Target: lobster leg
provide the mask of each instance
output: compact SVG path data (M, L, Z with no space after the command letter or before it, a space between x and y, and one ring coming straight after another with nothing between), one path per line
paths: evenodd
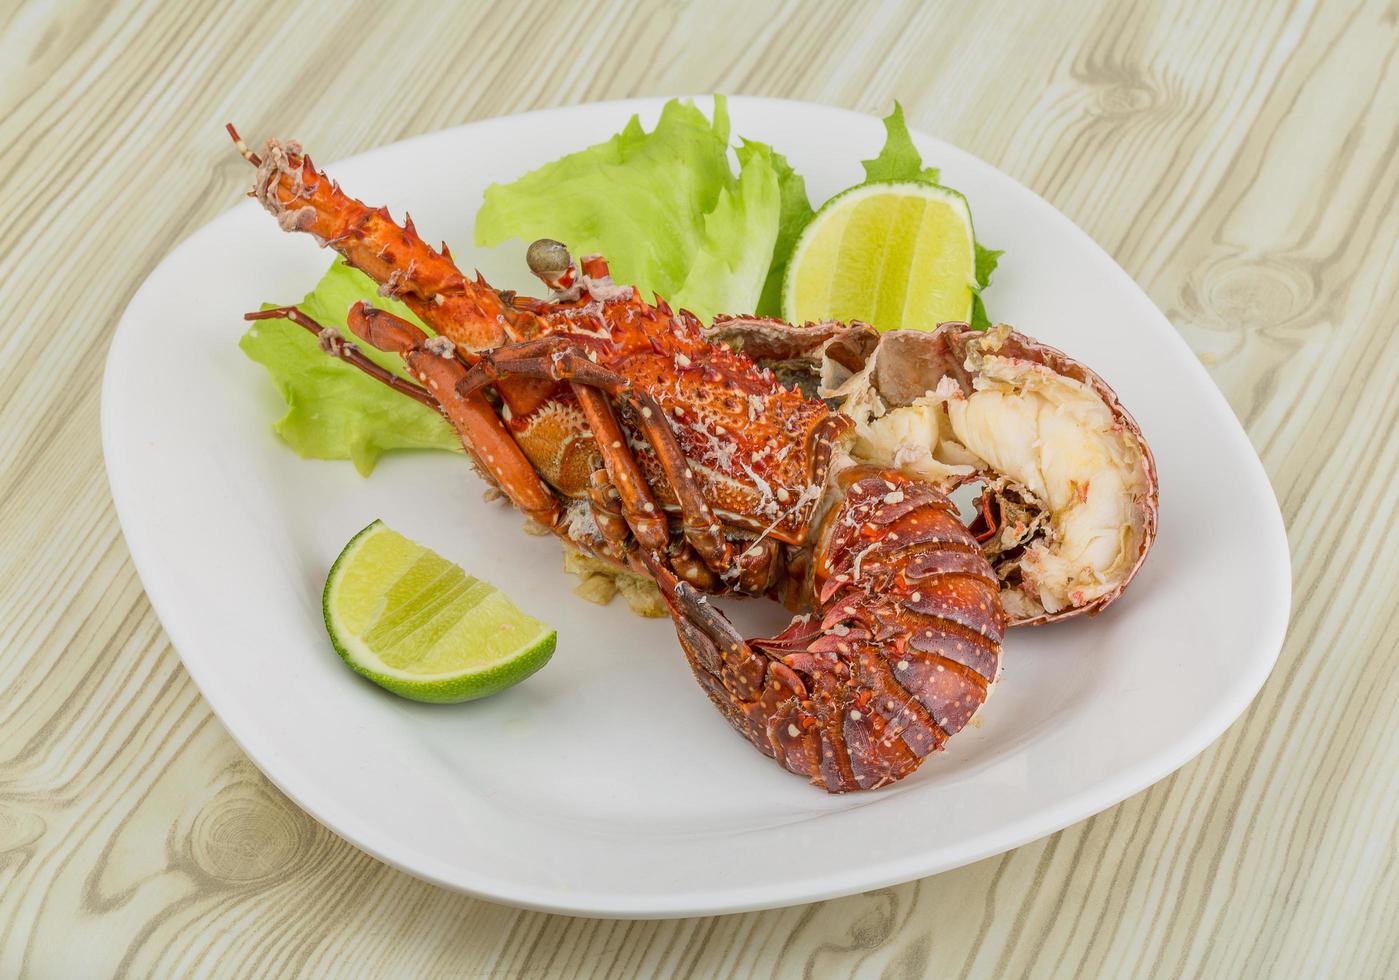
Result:
M501 425L498 417L480 395L474 396L484 404L484 413L467 398L456 412L426 389L389 372L365 356L357 346L344 340L339 331L324 326L295 307L279 307L244 314L244 320L286 319L299 325L317 336L326 352L343 360L396 391L409 396L444 415L456 428L484 471L494 472L505 493L521 510L540 523L552 527L559 517L558 503ZM393 348L401 353L426 340L425 334L400 319L404 334L394 340L380 327L379 341L400 345ZM496 452L501 452L502 466L494 466ZM444 369L432 363L435 373ZM455 371L458 375L464 370L458 365ZM419 374L426 382L426 371ZM452 388L450 381L443 388Z
M553 527L559 516L557 501L549 493L546 507L522 502L532 499L531 484L544 485L480 393L486 385L515 373L513 367L521 364L523 376L570 382L591 425L605 468L590 480L589 499L604 537L620 545L623 529L629 529L646 552L665 554L670 539L667 525L634 458L625 447L625 437L601 387L625 393L626 381L565 350L549 357L502 358L492 351L467 372L452 350L429 351L426 335L406 321L361 302L352 307L348 319L352 332L377 348L400 353L441 402L441 409L463 432L469 447L465 426L474 426L474 438L493 437L497 429L511 444L506 466L495 466L495 452L486 452L486 461L515 504L540 523ZM721 529L699 494L672 432L665 427L659 437L668 437L680 466L666 471L674 475L687 535L697 527L716 536L724 546ZM687 580L712 588L717 582L706 566L694 561L688 548L671 559ZM484 405L492 431L480 432L481 420L452 411L453 402L469 403L479 399ZM543 338L518 345L528 352L553 350L561 338ZM610 499L614 490L622 505L622 515L612 512ZM361 355L376 375L384 373ZM452 395L443 399L442 395L450 387ZM657 406L654 417L662 418Z
M664 549L669 539L668 526L633 455L625 449L625 436L605 395L597 388L576 382L571 385L591 430L605 469L604 474L610 483L609 492L616 492L626 523L643 547L656 552Z
M677 497L682 514L685 538L712 572L721 575L731 569L732 551L724 535L722 526L704 499L677 438L658 403L647 393L635 390L624 390L617 397L632 410L638 426L650 444Z
M600 531L607 540L620 547L625 547L633 533L622 511L617 508L619 497L609 479L608 473L600 460L596 460L589 478L588 494L593 514Z
M514 504L529 517L546 527L555 527L562 513L557 499L541 479L480 391L463 396L456 389L466 371L450 344L436 347L421 330L405 321L361 302L351 307L346 322L354 334L378 349L400 353L411 372L430 392L484 472L491 474Z
M443 409L427 390L388 371L364 355L356 345L345 342L339 331L324 326L294 306L288 306L244 313L244 320L251 321L270 319L285 319L297 324L316 336L326 352L343 360L394 390L406 395L439 412Z
M643 547L656 551L664 550L669 540L668 526L633 456L624 450L625 437L606 397L597 385L600 379L613 384L616 376L580 378L573 372L566 379L561 371L548 372L549 356L557 354L562 358L575 344L562 336L547 336L511 345L502 351L486 351L458 385L458 393L466 395L507 378L514 374L559 381L568 381L593 434L611 487L601 486L594 479L588 491L600 526L605 531L612 516L606 497L615 491L621 505L621 515ZM530 365L517 371L513 368L527 359ZM502 370L501 360L508 366Z
M458 385L459 394L470 394L509 375L571 382L577 391L588 387L612 396L631 409L639 429L651 445L679 503L686 539L710 570L719 575L730 570L734 556L719 521L705 501L677 439L659 404L647 393L631 388L627 379L596 364L581 353L581 348L562 337L528 341L485 353ZM583 402L585 413L591 406L610 438L594 437L608 467L609 474L620 490L640 485L640 473L628 450L619 427L604 399L590 398ZM642 510L649 514L646 504L655 505L648 492L644 498L637 494Z

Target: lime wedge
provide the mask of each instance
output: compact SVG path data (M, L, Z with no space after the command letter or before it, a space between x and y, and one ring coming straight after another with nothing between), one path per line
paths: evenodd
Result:
M797 243L783 285L783 317L793 323L824 319L863 320L884 331L898 328L931 329L945 321L970 321L975 287L975 242L970 211L963 195L934 183L911 181L864 184L846 191L827 202L804 230Z
M557 632L519 610L503 593L421 545L414 543L376 520L349 541L332 567L323 592L323 617L334 647L349 666L378 685L404 697L424 702L449 703L482 698L518 683L542 667L554 653Z

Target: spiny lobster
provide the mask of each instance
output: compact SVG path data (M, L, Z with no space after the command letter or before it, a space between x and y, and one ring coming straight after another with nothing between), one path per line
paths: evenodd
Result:
M247 148L230 125L230 135L257 172L253 194L285 230L306 232L382 285L381 294L403 301L436 335L363 302L349 310L348 327L362 342L401 355L417 385L377 368L355 345L292 307L249 313L248 318L286 317L320 336L323 349L438 410L453 424L478 470L524 513L584 552L651 576L659 585L692 670L721 713L760 751L831 792L873 789L901 779L968 723L997 677L1005 622L996 575L952 505L933 483L892 467L860 465L849 458L853 421L738 351L709 341L696 317L612 281L605 260L595 255L575 264L558 242L535 242L526 260L552 294L546 299L525 298L461 275L447 250L428 247L407 218L403 224L341 192L293 142L268 141L260 155ZM729 320L720 326L769 346L772 364L819 355L857 369L877 341L865 325L823 324L794 329L769 321ZM802 613L775 638L744 640L708 597L723 594L779 597Z

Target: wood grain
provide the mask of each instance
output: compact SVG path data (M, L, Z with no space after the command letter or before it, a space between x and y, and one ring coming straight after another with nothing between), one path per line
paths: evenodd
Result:
M1399 221L1399 10L1393 2L953 3L768 2L425 4L54 2L0 4L0 577L0 976L437 976L1394 976L1399 969L1399 497ZM326 160L459 122L543 106L633 95L714 91L787 96L878 112L900 97L912 122L993 162L1049 199L1094 236L1149 292L1204 361L1248 429L1278 492L1294 555L1295 613L1281 662L1252 708L1218 743L1173 777L1097 817L1022 849L917 883L791 910L671 922L598 922L514 911L433 888L383 866L321 828L266 782L208 712L148 607L115 523L98 446L98 390L108 337L135 288L174 243L236 201L247 176L219 138L219 124L235 115L250 132L298 133Z

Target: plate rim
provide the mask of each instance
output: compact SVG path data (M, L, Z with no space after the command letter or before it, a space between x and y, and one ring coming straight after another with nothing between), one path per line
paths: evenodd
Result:
M100 416L102 453L118 522L149 603L197 689L226 732L269 781L318 823L360 850L389 865L435 885L513 907L576 916L651 919L734 913L790 906L846 896L934 875L1028 844L1096 815L1172 774L1210 746L1244 713L1276 665L1291 620L1291 557L1281 510L1266 471L1234 410L1183 338L1142 288L1090 235L1039 194L978 156L926 132L910 128L913 137L950 146L1036 200L1059 227L1113 265L1135 288L1135 298L1146 316L1158 317L1164 334L1185 353L1193 371L1234 424L1224 428L1252 483L1271 504L1272 542L1281 562L1262 563L1281 611L1268 619L1258 646L1273 652L1252 662L1202 720L1164 748L1087 789L1070 794L1044 810L994 828L955 848L933 846L885 863L884 867L828 875L817 885L804 878L763 885L670 892L663 901L649 894L641 905L624 893L548 890L480 875L467 881L438 875L412 848L389 851L375 831L356 822L353 814L296 791L293 767L249 735L249 724L229 724L240 713L235 701L221 701L217 688L180 649L198 645L170 599L162 597L164 575L147 539L131 533L136 517L129 474L117 448L117 424L112 411L117 374L112 368L134 332L132 310L140 305L158 272L175 254L189 248L237 209L255 208L255 202L243 201L213 217L173 246L134 291L112 334L104 364ZM610 100L539 109L476 120L382 144L332 163L332 167L360 161L385 151L501 119L604 110L646 112L676 97L700 103L710 95L679 95ZM816 102L731 94L728 104L787 105L869 119L876 116Z

